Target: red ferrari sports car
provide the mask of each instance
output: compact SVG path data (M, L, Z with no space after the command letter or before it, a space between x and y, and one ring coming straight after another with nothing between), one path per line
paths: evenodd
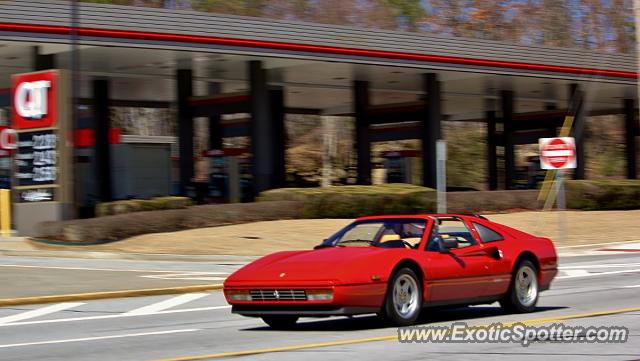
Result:
M488 220L481 216L446 214L373 216L359 218L311 250L278 252L261 258L243 267L228 277L224 284L225 297L232 306L232 312L245 316L260 317L273 328L290 328L301 316L314 317L376 313L397 325L409 325L415 322L425 307L448 305L466 305L499 302L502 307L513 312L529 312L535 309L540 291L548 289L557 272L557 255L551 239L538 237Z

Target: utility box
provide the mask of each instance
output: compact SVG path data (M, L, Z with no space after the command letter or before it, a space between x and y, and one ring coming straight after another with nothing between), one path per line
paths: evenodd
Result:
M386 176L386 183L394 183L421 184L421 176L422 174L420 164L420 152L412 150L403 150L401 151L387 151L382 153L382 157L384 158L384 165Z
M169 195L171 191L171 145L166 143L124 143L111 146L112 154L111 158L112 165L113 195L114 199L147 198Z
M210 159L208 202L213 203L232 203L253 201L251 191L252 183L251 168L247 156L247 151L243 148L227 148L221 149L208 150L207 155Z

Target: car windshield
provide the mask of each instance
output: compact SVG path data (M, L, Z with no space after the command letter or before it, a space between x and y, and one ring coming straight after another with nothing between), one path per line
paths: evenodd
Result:
M371 246L391 248L417 248L422 238L426 225L426 221L422 219L378 219L374 220L367 220L355 222L347 226L325 241L323 245L327 246L350 247L364 247Z

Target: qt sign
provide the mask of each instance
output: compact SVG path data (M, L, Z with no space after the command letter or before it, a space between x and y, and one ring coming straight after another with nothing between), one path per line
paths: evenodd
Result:
M541 169L569 169L576 168L576 159L575 140L571 137L558 137L554 138L539 138L540 156Z
M44 128L55 126L56 120L57 90L58 86L58 73L55 71L43 71L32 73L14 75L12 79L12 105L13 125L14 129L21 129Z
M0 157L8 157L13 155L15 149L17 149L17 135L16 131L8 127L4 126L0 126Z

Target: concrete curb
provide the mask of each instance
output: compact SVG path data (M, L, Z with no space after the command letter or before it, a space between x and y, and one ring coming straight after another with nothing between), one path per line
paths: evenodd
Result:
M615 249L623 249L627 246L631 246L631 248L638 249L640 252L640 242L636 240L627 240L623 241L607 242L592 244L583 244L557 247L556 249L559 257L569 257L590 256L612 254L624 254L624 251L618 251Z
M209 285L199 285L178 287L158 288L130 290L112 291L85 293L57 295L41 296L6 299L0 299L0 307L23 305L52 303L104 299L132 297L150 296L161 295L190 293L217 290L222 290L223 284L211 284Z

